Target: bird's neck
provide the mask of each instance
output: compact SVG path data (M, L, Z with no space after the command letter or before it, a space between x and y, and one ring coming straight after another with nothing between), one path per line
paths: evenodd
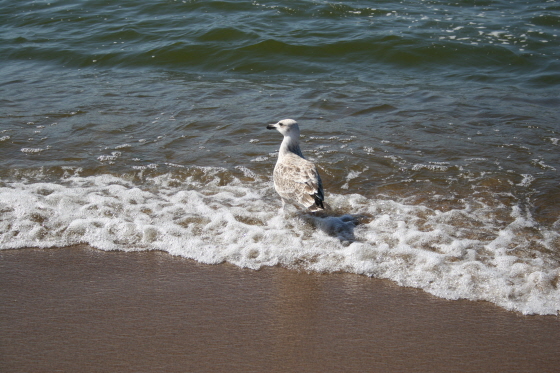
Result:
M300 149L299 143L299 139L288 136L285 136L281 144L279 152L279 157L283 157L289 153L293 153L303 158L303 155Z

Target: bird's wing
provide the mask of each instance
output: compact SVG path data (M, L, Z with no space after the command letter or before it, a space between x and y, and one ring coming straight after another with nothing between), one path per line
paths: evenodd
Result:
M305 204L308 207L315 204L322 207L322 203L324 197L321 179L315 165L311 162L298 156L294 155L277 164L275 170L275 184L278 191L281 195L284 193L292 195L299 195L299 198L304 198L298 202Z

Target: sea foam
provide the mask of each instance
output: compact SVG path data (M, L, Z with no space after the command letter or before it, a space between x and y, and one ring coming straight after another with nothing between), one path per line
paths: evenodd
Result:
M156 176L137 182L114 176L70 177L53 182L4 182L0 188L0 248L7 249L30 247L49 248L85 243L102 250L157 250L211 264L226 262L252 269L277 265L297 270L324 272L346 272L393 280L399 285L420 288L439 297L453 299L486 300L506 309L528 314L557 314L560 309L559 262L555 254L560 237L556 231L539 226L519 205L510 207L508 222L495 220L492 208L481 203L466 203L463 208L443 211L382 196L373 200L359 194L327 194L327 200L331 209L326 215L308 215L289 208L284 214L279 213L280 204L269 179L241 170L242 176L216 168L198 168L192 175L179 177L172 173Z

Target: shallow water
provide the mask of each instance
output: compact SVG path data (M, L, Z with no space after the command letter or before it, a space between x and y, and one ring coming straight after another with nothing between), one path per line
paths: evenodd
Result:
M2 2L0 17L0 100L3 109L0 113L0 248L64 246L84 242L103 250L162 250L208 263L229 262L252 268L271 265L325 272L344 271L391 279L404 286L414 286L445 298L483 299L522 313L556 314L560 308L559 278L560 248L560 164L558 153L560 136L559 1L549 1L538 5L507 1L487 2L405 1L399 2L277 2L270 4L219 1L199 2L168 1L112 4L101 1L71 2L23 2L15 9ZM270 183L280 136L265 129L267 123L293 117L301 124L303 153L319 165L331 211L325 216L310 216L290 210L286 221L278 216L280 202Z

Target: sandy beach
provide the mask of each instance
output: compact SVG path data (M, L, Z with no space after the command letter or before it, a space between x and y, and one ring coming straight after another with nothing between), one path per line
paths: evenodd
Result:
M257 271L242 269L227 264L210 266L158 252L105 252L82 246L62 249L5 250L0 252L0 372L107 372L217 372L339 372L343 371L408 372L554 372L560 365L560 321L557 317L525 316L505 311L488 303L438 299L419 290L399 287L390 282L356 275L300 273L280 268L267 268Z

